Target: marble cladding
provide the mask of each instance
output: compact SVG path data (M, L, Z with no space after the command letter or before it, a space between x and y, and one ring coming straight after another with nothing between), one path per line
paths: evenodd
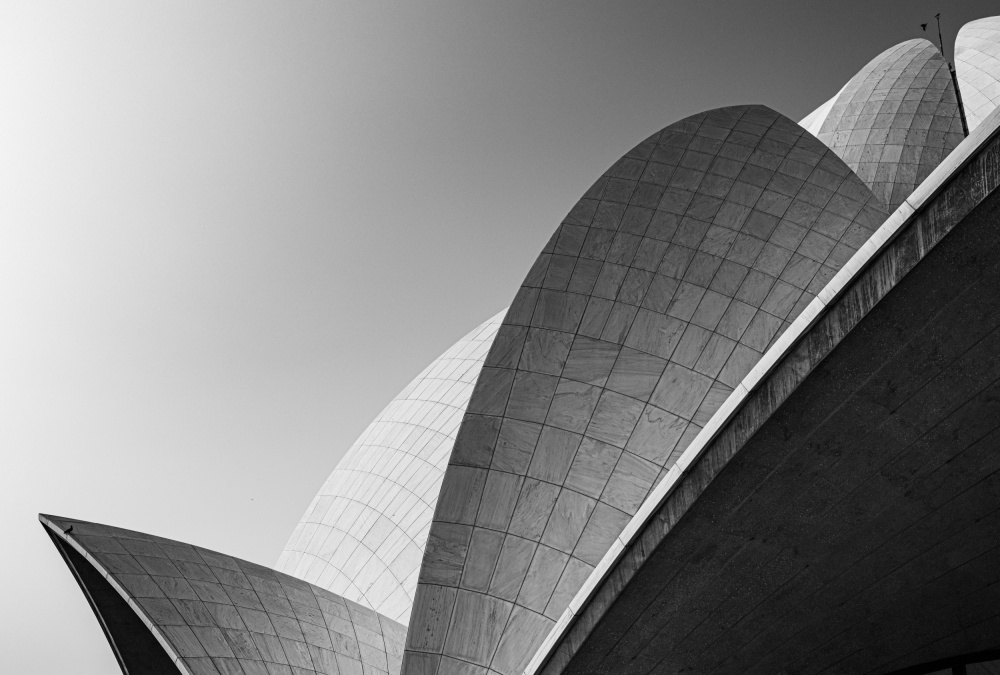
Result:
M968 126L971 132L1000 104L1000 17L988 17L971 22L962 27L957 36L955 46L955 66L963 101Z
M586 597L574 600L579 611L526 673L650 672L775 673L926 673L934 662L963 663L988 659L997 637L997 546L1000 523L996 510L1000 471L995 450L1000 418L984 410L997 407L1000 335L997 206L1000 110L995 110L890 218L809 308L813 321L801 321L769 356L774 369L742 383L747 396L698 451L631 528L632 539ZM994 672L984 664L967 672Z
M370 609L288 575L234 557L168 539L99 524L42 515L39 520L54 535L75 548L118 591L159 640L171 650L179 671L199 675L264 675L280 673L340 675L394 675L399 672L406 627Z
M964 138L956 93L947 63L935 46L922 38L898 44L874 58L845 85L830 108L816 136L838 154L885 205L895 209Z
M296 526L277 563L277 569L344 596L404 624L408 622L421 561L441 483L455 437L484 360L507 310L503 310L461 339L426 368L379 414L336 466Z
M763 106L733 106L695 115L667 127L632 149L592 186L559 227L521 286L487 357L454 446L431 528L410 623L403 667L405 675L451 673L519 675L542 640L652 488L766 350L888 216L886 208L836 154L794 122Z

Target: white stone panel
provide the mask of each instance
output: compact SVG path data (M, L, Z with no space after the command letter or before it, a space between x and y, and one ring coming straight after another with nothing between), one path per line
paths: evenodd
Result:
M959 31L955 45L955 65L967 121L970 132L978 126L1000 103L1000 17L988 17L968 23Z
M408 623L417 577L441 483L461 421L484 360L505 315L505 309L461 339L413 380L374 420L341 460L304 514L279 559L276 569L351 599L403 624Z

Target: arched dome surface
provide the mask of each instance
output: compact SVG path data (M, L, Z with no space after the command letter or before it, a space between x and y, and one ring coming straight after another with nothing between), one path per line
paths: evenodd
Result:
M76 578L104 630L123 672L132 675L198 675L287 673L337 675L397 675L400 667L405 627L373 611L313 585L256 564L185 543L105 525L40 514L39 519Z
M955 89L946 61L934 45L922 38L899 43L873 59L845 85L830 108L816 136L836 152L885 205L895 209L964 138Z
M404 624L409 620L419 567L442 479L458 428L483 362L505 314L505 309L469 333L428 366L380 413L339 462L295 528L278 561L277 569L360 603Z
M659 479L778 336L887 217L886 209L835 153L795 123L764 106L726 107L686 118L649 137L612 166L570 211L532 268L506 316L480 375L450 458L422 565L403 663L404 675L468 672L519 675L557 619Z
M1000 103L1000 17L989 17L967 23L958 33L955 44L955 64L968 126L970 131L977 127Z

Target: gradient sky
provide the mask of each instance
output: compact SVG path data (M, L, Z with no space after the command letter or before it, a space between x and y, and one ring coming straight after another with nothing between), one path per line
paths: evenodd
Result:
M537 254L570 206L615 159L656 130L691 113L724 105L760 102L798 120L831 96L871 58L897 42L921 36L920 25L942 10L947 51L963 22L1000 12L996 1L543 2L56 2L0 0L0 486L0 648L0 670L11 673L116 674L117 664L81 593L36 519L38 511L153 532L272 566L314 492L367 423L421 369L474 326L508 304Z

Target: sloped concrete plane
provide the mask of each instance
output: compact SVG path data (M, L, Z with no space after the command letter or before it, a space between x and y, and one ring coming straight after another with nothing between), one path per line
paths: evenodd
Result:
M351 447L304 513L273 570L202 548L104 525L43 515L40 522L82 589L126 675L568 675L708 673L987 674L1000 672L1000 293L1000 16L963 26L955 45L956 86L945 57L927 40L910 40L883 51L800 124L763 105L731 105L675 121L623 154L569 211L504 309L456 343L399 394Z

